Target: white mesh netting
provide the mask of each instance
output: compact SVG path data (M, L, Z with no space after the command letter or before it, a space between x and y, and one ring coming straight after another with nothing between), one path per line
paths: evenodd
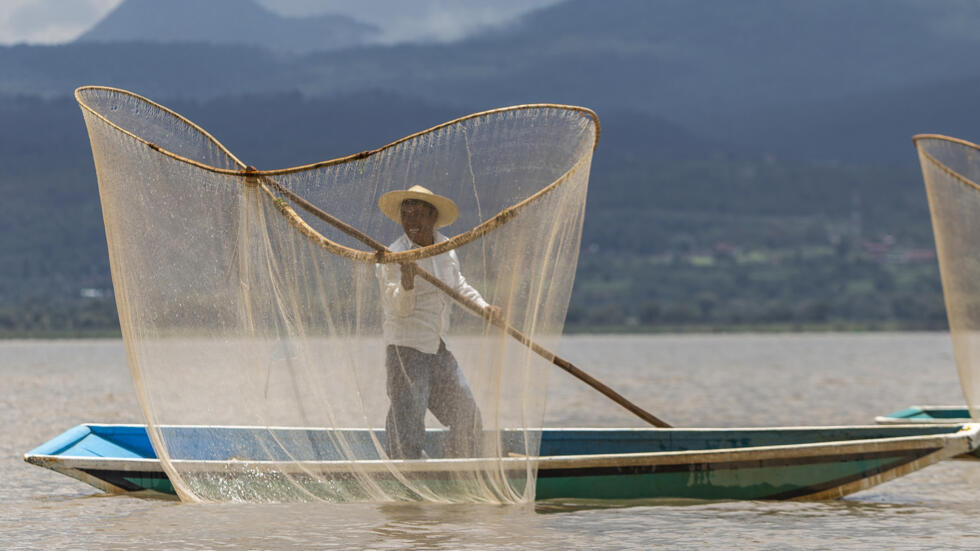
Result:
M190 501L403 500L522 502L532 500L549 361L509 336L501 324L553 351L561 334L577 260L591 158L598 136L597 118L587 109L552 105L517 106L466 116L365 154L289 169L259 172L249 168L203 130L173 112L127 91L87 86L76 92L89 131L98 177L116 299L129 361L155 450L181 498ZM384 194L420 185L458 205L459 219L433 235L433 245L388 253L384 247L405 248L403 227L378 209ZM411 294L401 275L405 263L419 266Z
M942 136L922 135L915 138L928 197L953 348L961 385L973 419L980 419L980 377L976 373L980 365L980 183L980 147L967 142Z

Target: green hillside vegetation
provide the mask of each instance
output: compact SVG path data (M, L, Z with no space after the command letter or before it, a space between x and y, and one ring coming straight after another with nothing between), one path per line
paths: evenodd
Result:
M718 152L715 146L688 139L688 151L670 160L641 144L669 143L677 129L648 119L631 125L629 116L612 115L608 126L615 128L615 137L600 146L593 168L580 263L569 316L569 331L629 331L827 328L941 328L945 321L926 203L918 168L913 165L851 165L753 158ZM94 172L79 110L70 99L9 98L0 103L0 111L11 125L0 130L0 160L8 169L0 175L0 190L7 199L0 206L0 336L106 334L118 331ZM175 107L200 121L237 152L265 167L278 167L373 148L386 141L455 116L456 110L385 94L289 102L280 97L239 98L212 109L217 103L175 103ZM343 111L375 112L380 134ZM312 113L333 113L329 133L318 121L300 123ZM415 114L384 127L385 109ZM269 131L260 137L251 131L251 122L269 116Z
M849 328L944 328L946 321L925 196L916 167L838 165L741 159L650 163L633 160L597 170L592 180L582 255L568 325L577 330L619 330Z

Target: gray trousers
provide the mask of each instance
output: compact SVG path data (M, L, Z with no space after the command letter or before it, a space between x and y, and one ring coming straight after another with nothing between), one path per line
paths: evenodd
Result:
M397 459L415 459L421 457L425 439L425 410L430 410L439 421L450 429L443 453L446 457L470 457L479 455L479 442L482 431L482 420L476 403L455 358L442 341L436 354L427 354L411 347L388 345L386 351L387 392L390 402L386 423L388 456Z

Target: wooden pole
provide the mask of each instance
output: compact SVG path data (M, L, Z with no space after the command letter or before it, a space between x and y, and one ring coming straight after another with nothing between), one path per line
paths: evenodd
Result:
M669 424L636 405L611 388L574 365L534 342L529 337L459 293L430 273L413 262L418 275L451 297L472 312L484 318L505 331L519 342L552 363L585 383L653 426L663 428L670 428ZM261 180L292 201L321 220L335 227L344 233L361 241L378 252L389 252L386 246L348 224L334 217L281 185L269 177L262 175ZM247 179L257 176L247 168L245 172Z

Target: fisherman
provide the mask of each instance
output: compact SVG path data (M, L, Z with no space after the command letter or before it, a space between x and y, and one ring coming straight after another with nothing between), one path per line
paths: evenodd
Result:
M488 316L500 316L499 307L489 305L477 290L467 283L460 270L460 264L455 249L411 263L377 265L376 272L380 282L383 310L383 331L386 350L387 393L390 403L386 421L388 457L399 459L421 458L425 436L424 417L428 408L441 423L449 427L449 435L444 454L448 457L478 456L482 422L480 412L458 363L444 342L453 299L424 279L416 277L417 267L432 274L448 286L484 309ZM402 226L404 234L388 247L391 251L398 252L431 245L448 239L435 229L454 223L458 215L458 207L451 199L436 194L424 187L416 185L408 189L388 192L379 199L378 205L386 216Z

